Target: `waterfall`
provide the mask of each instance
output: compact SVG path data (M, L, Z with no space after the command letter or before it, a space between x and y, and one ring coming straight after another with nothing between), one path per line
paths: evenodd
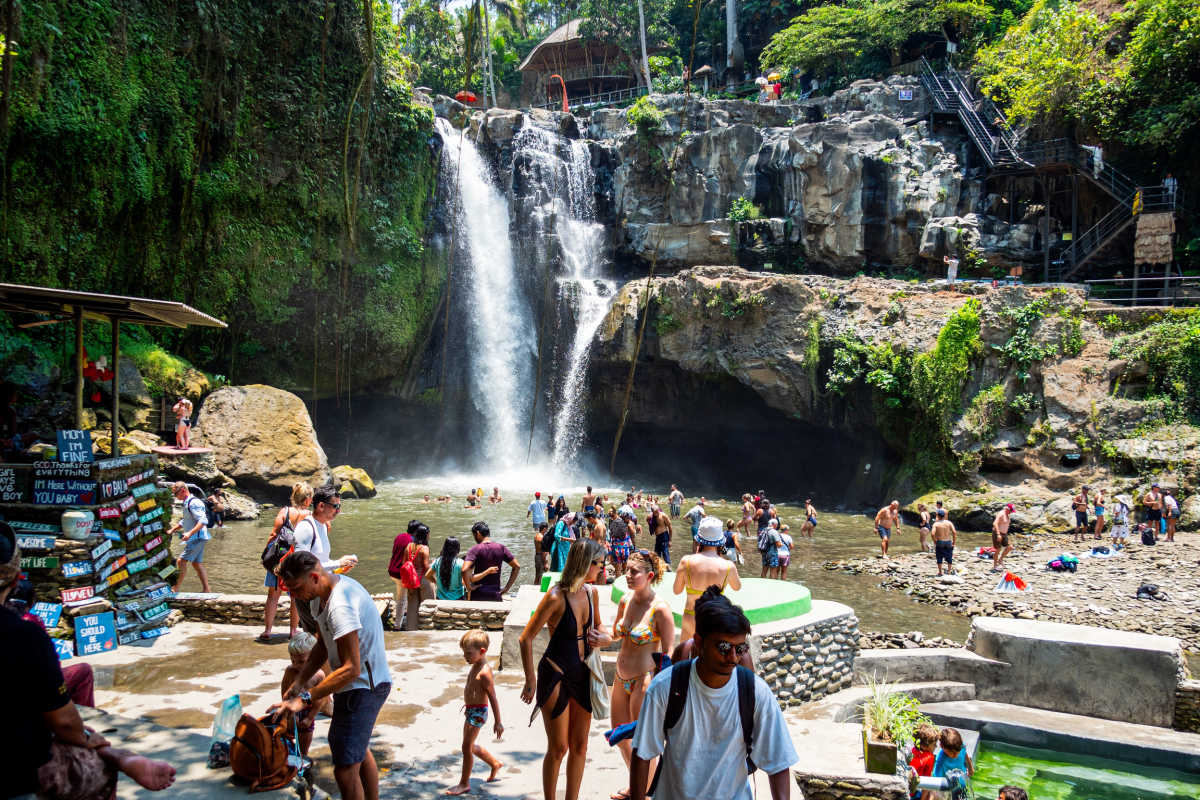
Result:
M469 267L465 275L455 272L453 292L457 299L450 310L455 324L466 323L468 364L466 381L475 418L468 428L482 466L490 468L510 467L526 449L521 432L527 430L532 391L536 343L531 305L519 290L511 241L509 208L506 198L492 180L490 170L469 137L463 136L441 117L435 123L444 143L442 166L446 180L458 192L457 216L452 223Z
M442 163L444 186L459 197L457 216L452 222L460 244L453 290L452 319L466 323L464 376L474 417L466 427L484 468L511 468L525 459L534 393L534 371L539 323L534 312L536 298L547 297L554 305L543 312L551 315L543 355L543 392L550 424L551 464L559 475L571 474L586 435L587 366L591 343L616 293L616 282L602 277L606 262L604 226L596 222L594 174L588 145L539 128L527 117L512 141L511 182L507 194L492 180L490 167L473 142L440 117L436 122L444 144ZM553 292L547 295L544 280L553 280Z

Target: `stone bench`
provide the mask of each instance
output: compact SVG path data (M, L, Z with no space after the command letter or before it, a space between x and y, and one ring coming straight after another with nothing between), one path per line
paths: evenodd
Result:
M477 628L488 630L503 630L505 620L512 608L512 602L507 600L497 602L432 600L423 600L419 612L419 629L424 630L467 630Z

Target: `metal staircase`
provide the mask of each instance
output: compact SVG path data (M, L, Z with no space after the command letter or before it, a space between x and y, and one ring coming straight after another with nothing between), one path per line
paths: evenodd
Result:
M1022 145L1019 137L1008 125L1003 115L991 100L972 91L962 73L949 66L939 71L926 59L921 58L920 79L937 112L954 115L994 174L1037 173L1057 167L1065 167L1083 176L1115 200L1117 204L1090 228L1069 244L1052 264L1049 280L1069 280L1108 245L1135 222L1138 212L1176 211L1176 196L1161 186L1141 186L1090 150L1064 138Z

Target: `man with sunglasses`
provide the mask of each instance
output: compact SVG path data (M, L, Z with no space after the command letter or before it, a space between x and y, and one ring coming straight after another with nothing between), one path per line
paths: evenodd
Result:
M690 800L704 798L751 800L752 793L747 774L760 769L767 773L773 800L790 798L789 767L798 759L779 706L766 682L738 664L749 648L750 623L740 607L734 605L715 587L709 587L696 603L696 628L692 652L697 656L660 673L650 684L643 702L634 738L630 774L631 799L642 800L647 794L650 760L661 755L653 792L654 800Z
M352 555L344 556L339 559L331 559L331 545L328 532L330 524L341 508L341 497L332 486L326 485L314 491L312 503L312 514L296 523L294 534L296 552L311 552L327 571L349 572L358 562L357 557Z

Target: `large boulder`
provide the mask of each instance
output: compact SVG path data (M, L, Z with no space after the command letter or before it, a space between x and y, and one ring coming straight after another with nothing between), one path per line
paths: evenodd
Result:
M365 470L347 465L342 465L332 469L332 474L334 485L341 487L347 484L351 487L355 498L362 499L374 497L377 492L374 482Z
M194 444L214 448L214 462L219 470L233 479L239 487L253 495L276 500L287 496L295 482L306 481L316 487L329 481L330 473L327 458L316 436L310 416L302 400L294 394L266 385L224 387L212 393L204 401L192 439Z

